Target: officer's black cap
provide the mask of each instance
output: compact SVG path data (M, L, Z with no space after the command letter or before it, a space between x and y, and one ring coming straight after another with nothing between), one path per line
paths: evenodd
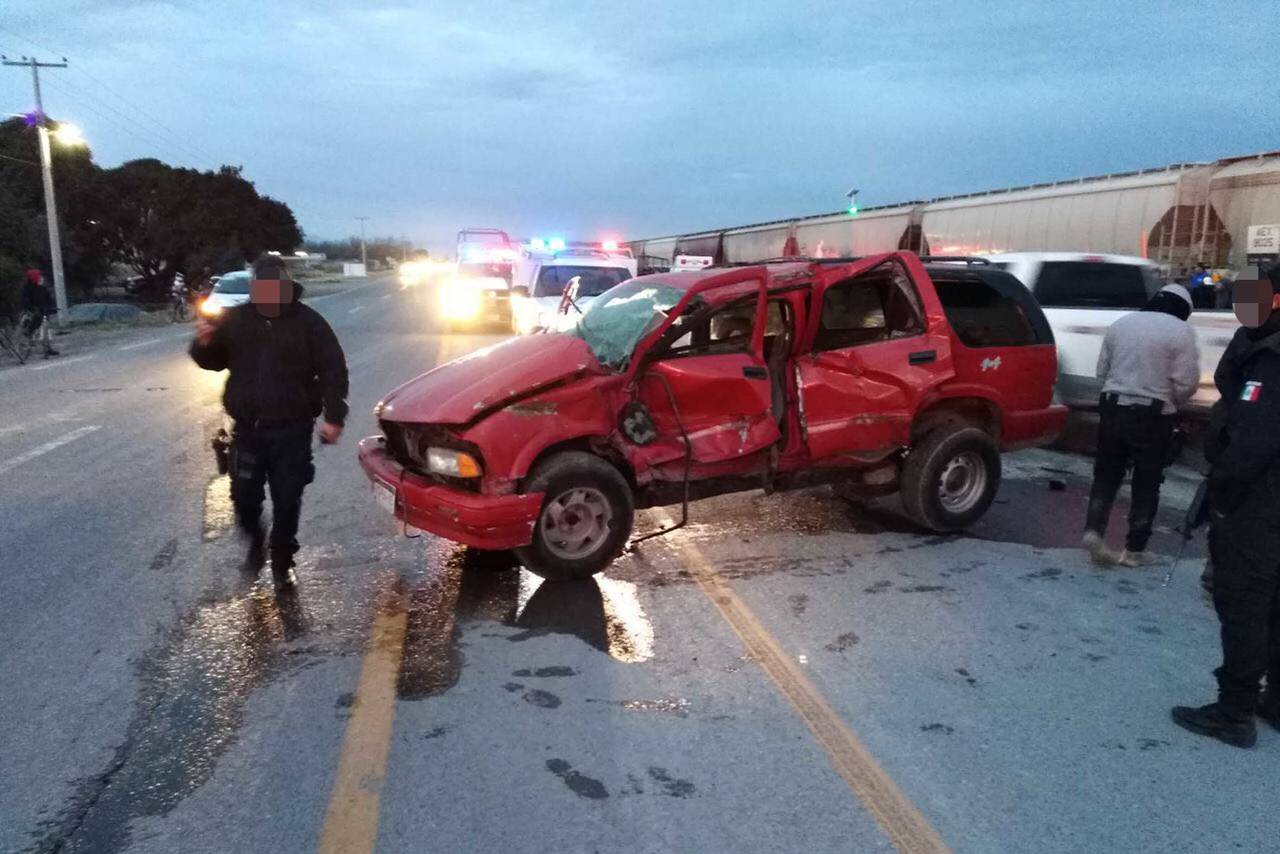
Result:
M268 255L262 255L254 262L253 275L255 279L266 280L291 280L287 265L280 256Z

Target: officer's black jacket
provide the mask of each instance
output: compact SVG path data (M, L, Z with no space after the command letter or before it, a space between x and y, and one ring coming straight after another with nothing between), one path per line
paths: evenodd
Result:
M343 425L347 413L348 375L344 354L333 330L319 313L298 301L302 287L295 285L294 301L282 307L278 318L263 317L251 302L232 308L220 319L208 345L193 341L189 351L196 364L208 370L230 370L222 401L227 412L237 422L252 422L258 419L314 418L323 412L325 422Z
M1212 413L1206 441L1206 456L1211 465L1209 499L1214 513L1249 519L1271 520L1269 527L1280 528L1280 312L1276 314L1259 330L1239 329L1225 351L1215 375L1215 382L1221 396Z

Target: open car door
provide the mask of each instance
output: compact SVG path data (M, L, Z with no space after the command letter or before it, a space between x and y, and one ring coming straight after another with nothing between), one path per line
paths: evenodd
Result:
M954 375L949 339L939 306L925 305L905 263L895 256L882 256L858 264L824 271L816 282L806 338L808 352L796 361L804 440L813 460L844 456L874 461L909 443L912 417L928 392Z
M771 376L763 352L765 317L764 288L756 281L714 291L714 305L699 298L687 304L679 316L651 347L635 377L639 421L649 420L653 435L640 447L635 455L665 479L682 478L687 444L691 474L694 478L762 471L769 451L782 436L774 412L774 384L784 378ZM628 433L626 413L622 429Z

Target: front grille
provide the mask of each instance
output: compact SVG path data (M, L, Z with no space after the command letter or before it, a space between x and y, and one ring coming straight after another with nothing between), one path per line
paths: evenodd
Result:
M428 446L451 448L471 453L483 466L483 461L475 447L459 439L441 425L413 424L383 420L379 422L386 441L387 449L393 459L407 470L431 482L471 492L480 492L480 478L451 478L428 472L423 461L418 461Z

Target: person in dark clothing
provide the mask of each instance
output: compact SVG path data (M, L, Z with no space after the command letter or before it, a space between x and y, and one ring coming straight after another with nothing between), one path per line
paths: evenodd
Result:
M45 285L41 271L35 268L26 270L26 280L23 284L20 296L20 308L22 312L29 312L38 323L29 333L34 337L38 336L43 348L45 359L59 355L59 351L53 348L51 324L49 318L57 313L56 302L53 295Z
M1223 663L1215 672L1219 689L1217 702L1199 708L1174 707L1173 720L1185 729L1240 747L1252 747L1256 740L1255 714L1280 730L1280 428L1280 311L1280 270L1272 269L1269 281L1238 281L1233 290L1236 314L1243 324L1224 353L1214 378L1222 397L1212 412L1205 450L1210 466L1209 483L1210 555L1214 567L1213 601L1220 620ZM1266 691L1260 688L1265 675Z
M1161 479L1168 460L1178 405L1185 402L1198 387L1200 376L1198 345L1194 331L1186 321L1192 310L1190 296L1180 285L1168 285L1156 294L1142 311L1127 315L1110 326L1100 348L1097 375L1102 384L1098 446L1082 544L1096 564L1138 567L1154 562L1146 551L1158 506ZM1107 547L1104 538L1114 501L1130 464L1133 470L1129 529L1124 552L1117 557Z
M189 354L205 370L229 370L223 397L224 408L234 421L230 453L231 494L239 527L250 543L243 569L255 578L267 560L261 514L267 488L271 492L273 518L268 549L277 589L291 588L296 580L292 567L298 546L296 538L304 488L315 477L310 441L317 417L323 415L318 438L328 445L339 440L347 412L348 376L344 353L331 327L320 314L299 301L302 289L290 279L286 266L278 257L266 256L255 264L249 302L231 309L216 324L201 317Z
M1195 309L1210 309L1214 307L1216 298L1214 278L1204 263L1198 263L1189 279L1188 289L1191 295Z

